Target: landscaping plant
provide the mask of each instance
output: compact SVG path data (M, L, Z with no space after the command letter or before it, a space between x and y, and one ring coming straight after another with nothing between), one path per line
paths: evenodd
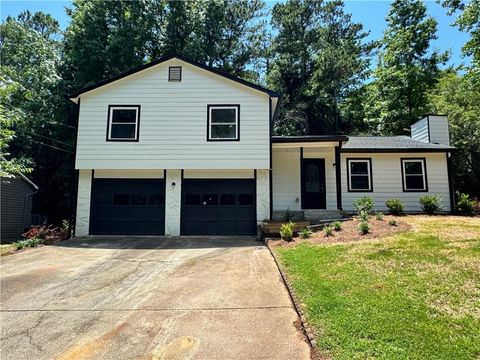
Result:
M332 223L332 225L335 231L337 231L337 232L342 230L343 225L341 221L336 221Z
M375 216L376 220L381 221L383 221L384 220L384 216L383 212L377 212Z
M367 221L363 221L359 223L358 228L359 232L363 235L368 234L370 230L370 225Z
M353 203L354 207L355 207L358 214L359 214L363 211L367 212L367 214L369 214L373 213L374 207L375 204L373 199L369 197L365 196L364 196Z
M332 236L334 235L333 230L334 230L333 226L328 225L324 227L324 230L325 236Z
M368 221L370 217L369 213L367 211L363 210L359 213L359 217L361 221L368 222Z
M19 250L26 248L33 247L35 247L43 243L44 241L43 239L37 238L29 238L31 239L21 240L12 244L15 245L16 249Z
M403 215L404 211L404 204L401 200L394 198L387 200L385 204L388 209L389 213L393 215Z
M291 241L293 237L293 232L295 225L295 223L294 223L290 221L290 222L281 225L280 231L280 235L283 240L287 241Z
M427 195L420 197L419 202L423 211L428 214L434 214L434 213L442 210L442 206L441 204L442 198L438 195Z
M468 194L456 192L457 197L456 212L461 215L472 216L475 214L476 206L477 208L477 201L474 201L476 200L470 198Z
M299 234L302 239L307 239L311 237L312 233L312 231L307 228L304 228Z
M392 226L396 226L398 225L397 220L393 219L389 220L389 225Z

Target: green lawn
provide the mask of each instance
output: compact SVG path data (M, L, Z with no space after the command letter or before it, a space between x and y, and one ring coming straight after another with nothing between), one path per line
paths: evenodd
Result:
M333 359L478 359L480 355L480 218L410 216L402 219L412 224L412 231L393 235L379 240L345 244L315 245L303 243L295 247L276 247L275 249L307 315L310 325L316 330L317 344L322 354Z

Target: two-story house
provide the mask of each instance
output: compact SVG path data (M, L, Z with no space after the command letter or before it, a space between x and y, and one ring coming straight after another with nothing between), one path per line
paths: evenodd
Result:
M258 224L266 219L279 218L286 210L303 212L306 218L317 218L325 214L353 210L353 201L362 196L372 196L380 209L385 209L384 201L393 197L403 199L409 212L419 211L418 197L426 193L439 194L444 198L444 211L450 211L453 191L449 173L449 157L453 148L449 146L447 121L445 116L427 116L412 127L412 137L349 137L344 135L287 137L272 136L272 124L279 105L279 95L272 91L179 56L160 59L123 74L88 87L70 95L70 99L78 105L79 115L75 165L79 172L75 236L104 234L123 235L254 235Z

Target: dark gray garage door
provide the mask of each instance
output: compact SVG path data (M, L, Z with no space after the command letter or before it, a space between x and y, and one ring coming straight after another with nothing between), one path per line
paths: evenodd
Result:
M165 208L165 189L164 180L154 179L94 179L92 185L92 202L90 227L90 233L96 235L106 234L111 235L164 235Z
M254 179L240 180L194 180L189 179L183 180L182 189L182 218L181 223L183 235L254 235L256 232L256 212L255 183Z

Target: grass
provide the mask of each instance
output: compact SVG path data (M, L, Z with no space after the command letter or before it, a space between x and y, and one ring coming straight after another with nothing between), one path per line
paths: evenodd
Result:
M16 248L17 247L13 244L0 244L0 256L7 255L13 252Z
M303 306L310 324L316 331L317 345L324 357L336 359L478 359L480 355L480 218L410 216L402 219L412 224L412 230L378 239L344 244L313 244L303 243L295 247L275 247L276 252Z

